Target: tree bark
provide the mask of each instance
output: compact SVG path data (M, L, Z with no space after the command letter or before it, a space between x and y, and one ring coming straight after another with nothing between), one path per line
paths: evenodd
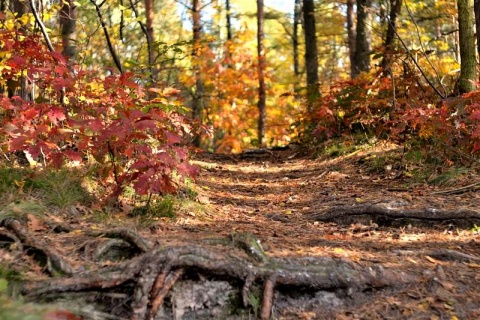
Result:
M258 94L259 92L258 105L259 114L258 123L258 142L260 147L265 147L266 143L265 138L266 128L265 130L266 114L266 94L265 73L266 63L265 59L264 38L264 0L257 0L257 43L258 65L258 77L259 85Z
M370 72L370 35L368 23L369 17L369 10L371 6L372 0L357 0L357 16L356 37L354 61L353 72L353 76L356 77L362 72Z
M460 58L461 62L461 69L459 81L459 93L462 94L475 90L474 82L476 77L476 59L474 27L475 18L474 13L474 0L457 0L458 13L459 35Z
M192 118L200 124L203 124L203 119L204 101L203 97L204 93L204 84L199 64L201 55L201 40L202 36L201 13L201 0L192 0L192 16L193 38L193 56L194 64L195 86L195 91L193 95L192 108ZM201 138L199 134L197 134L194 139L193 143L196 147L200 147L201 143Z
M474 8L475 22L476 30L477 52L477 56L479 56L480 58L480 0L474 0Z
M67 0L69 1L64 1L60 12L60 20L62 43L62 54L70 61L75 60L76 50L76 43L74 38L76 26L76 6L73 0Z
M147 49L148 47L148 63L151 69L153 65L154 61L154 52L152 46L152 44L154 40L154 31L153 27L154 15L154 0L145 0L145 4L146 26L146 35L148 44Z
M293 62L295 81L295 85L296 87L298 83L298 79L300 75L299 64L299 56L298 49L299 45L298 32L299 26L301 22L301 1L299 0L295 0L294 14L293 23L293 38L292 36L293 44Z
M387 76L389 74L391 66L391 55L394 48L394 44L393 44L395 36L397 17L400 15L402 3L402 0L390 0L390 10L389 17L387 20L388 25L384 44L384 48L385 52L381 64L381 68L382 66L384 76Z
M349 49L350 69L350 77L353 78L354 76L354 63L355 51L356 35L356 31L354 27L354 22L355 18L354 11L354 6L355 0L347 0L346 20L347 28L348 45Z
M227 39L228 41L232 40L232 35L231 16L231 11L230 0L225 0L226 12L226 23L227 35Z
M317 45L316 28L315 17L314 0L303 0L304 33L305 39L305 64L307 76L307 84L308 108L311 109L312 102L316 99L319 93L318 88L319 79L318 74L318 60Z
M22 99L26 101L31 100L32 96L29 96L28 81L24 75L20 75L17 80L11 78L7 80L7 93L10 98L15 95L19 95ZM13 0L9 2L9 9L14 13L16 13L16 17L20 17L29 12L30 11L29 6L28 0ZM27 30L22 27L23 32Z
M116 67L121 74L123 73L123 68L120 60L116 52L109 33L108 30L104 17L101 11L101 8L105 2L100 3L102 4L97 4L95 0L90 0L91 3L95 6L95 10L106 40L108 48Z

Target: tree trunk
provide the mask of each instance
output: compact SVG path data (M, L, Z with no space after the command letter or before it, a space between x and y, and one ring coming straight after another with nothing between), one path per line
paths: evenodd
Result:
M304 0L303 3L304 30L305 40L305 64L307 76L307 82L308 108L311 109L311 103L315 100L319 93L318 88L319 79L318 74L318 60L317 45L316 28L315 17L314 0Z
M477 50L477 54L480 58L480 0L474 0L474 10L475 20L476 32Z
M264 38L264 0L257 0L257 42L258 64L258 73L259 89L258 108L259 112L258 125L258 142L260 147L265 147L266 143L265 138L266 128L265 130L266 114L266 94L265 73L266 63L265 59Z
M13 97L15 95L19 95L24 101L32 100L30 95L30 91L28 88L28 80L24 75L20 75L17 79L7 79L7 92L9 97ZM13 0L9 2L10 10L15 13L17 18L22 16L30 11L28 0ZM26 28L22 27L22 31L26 31Z
M201 56L201 38L202 34L201 17L201 0L192 0L192 16L193 38L193 58L194 62L195 86L195 91L193 95L192 108L192 118L200 124L204 123L203 122L203 117L204 103L203 99L204 91L204 85L200 68L199 64ZM194 139L193 144L198 148L201 144L201 137L197 134Z
M354 6L355 0L347 0L346 20L347 28L348 45L349 49L350 69L350 75L352 79L354 76L354 61L355 51L356 35L356 31L354 27Z
M461 69L459 81L459 90L460 94L469 92L475 89L474 83L476 76L476 59L474 27L475 18L474 15L474 0L457 0L458 12L459 36L459 41L461 64Z
M357 16L356 39L356 46L355 50L354 61L353 76L356 77L362 72L370 72L370 34L368 25L369 15L370 17L369 11L371 6L372 0L357 0Z
M69 0L63 2L60 13L60 20L62 43L62 52L65 57L70 61L75 60L76 50L76 43L74 38L75 34L76 24L76 6L73 0Z
M153 27L154 15L154 0L145 0L145 4L146 24L146 34L148 45L148 63L151 69L153 68L154 58L154 52L152 46L152 44L154 40L154 31Z
M225 0L226 12L226 23L227 35L227 39L228 41L232 40L232 35L231 16L231 11L230 0Z
M383 71L384 76L388 75L390 71L391 65L391 56L394 49L394 45L393 44L395 36L397 17L400 15L402 3L402 0L390 0L390 10L389 17L387 20L388 25L384 44L385 52L381 64Z
M298 80L300 75L299 64L299 56L298 49L299 45L298 32L299 26L301 22L301 1L299 0L295 0L294 14L293 21L293 38L293 62L295 81L295 91L298 91L297 87L298 85Z

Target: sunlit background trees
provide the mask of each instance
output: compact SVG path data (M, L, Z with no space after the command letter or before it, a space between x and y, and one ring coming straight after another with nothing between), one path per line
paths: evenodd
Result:
M433 115L424 121L405 116L415 112L435 113L444 99L475 90L476 64L473 0L448 1L444 0L409 1L405 0L275 1L203 0L87 0L54 2L30 0L1 0L1 34L14 30L20 43L26 35L40 35L47 51L50 42L54 51L63 53L73 71L92 71L103 77L115 74L132 74L135 82L145 89L174 87L179 90L178 98L187 109L186 116L194 120L195 136L191 139L195 145L206 150L220 152L238 152L252 147L284 145L305 135L317 141L360 127L369 134L397 139L400 133L433 132L425 123L436 121ZM39 99L38 90L34 92L35 83L21 66L11 73L9 48L3 40L0 66L4 96L12 97L17 94L24 99ZM473 131L474 123L467 122L468 115L463 114L458 120ZM146 97L153 100L158 96L151 90ZM443 105L452 114L457 111Z

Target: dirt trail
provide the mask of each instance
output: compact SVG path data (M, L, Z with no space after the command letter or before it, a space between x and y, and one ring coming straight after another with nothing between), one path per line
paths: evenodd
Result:
M299 158L294 150L246 154L237 156L203 155L197 161L204 169L198 180L200 188L200 198L215 208L216 215L214 223L192 227L195 231L226 235L232 232L250 232L259 239L270 256L298 256L339 257L354 261L364 266L383 266L421 275L438 272L437 282L423 283L391 293L385 292L372 299L373 304L361 305L340 313L337 317L355 318L360 315L365 318L418 319L440 319L448 318L471 319L480 318L480 232L473 232L464 225L474 226L471 219L466 221L451 219L435 219L435 212L442 211L454 216L467 212L475 214L480 202L478 192L470 191L456 195L444 194L431 194L438 190L423 184L414 185L409 177L401 178L396 170L384 170L380 173L372 173L370 167L364 164L363 159L383 150L371 150L328 160L313 160L307 157ZM349 214L329 222L317 221L317 217L338 208L355 213L355 208L364 208L374 206L384 208L401 208L403 212L421 213L426 219L386 219L382 216Z

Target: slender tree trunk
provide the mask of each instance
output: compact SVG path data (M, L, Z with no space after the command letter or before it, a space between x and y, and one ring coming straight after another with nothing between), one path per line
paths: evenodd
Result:
M356 44L354 59L354 68L353 73L354 77L358 76L362 72L370 72L370 35L368 23L369 23L369 13L372 1L373 0L357 0L357 16L356 39Z
M226 23L227 35L227 39L228 41L232 40L232 35L231 16L231 11L230 0L225 0L226 12Z
M195 91L193 95L192 108L192 118L202 124L203 122L204 98L203 100L204 92L204 83L202 77L201 70L199 64L201 56L201 39L202 35L201 16L201 0L192 0L192 16L193 38L193 57L194 63L195 85ZM200 135L197 135L194 140L193 143L196 147L200 147L201 143L201 139Z
M17 80L13 79L7 79L7 92L9 97L13 97L15 95L19 95L22 99L26 101L32 98L29 94L28 85L28 80L24 75L20 75ZM20 17L30 11L29 3L28 0L11 0L9 3L10 9L14 14L15 12L17 17ZM26 31L26 28L21 27L23 31Z
M153 23L155 14L154 11L154 0L145 0L145 4L146 26L146 35L148 43L148 63L151 69L153 67L154 59L155 59L152 44L154 40L154 32Z
M257 42L258 64L259 95L258 104L259 115L258 122L258 141L260 147L265 147L266 143L265 138L266 128L265 130L266 114L266 94L265 73L266 63L265 59L264 38L264 0L257 0Z
M115 65L120 73L123 73L123 68L120 60L119 57L116 52L109 33L108 30L104 17L102 13L101 8L105 3L106 2L102 2L99 6L99 4L97 4L95 0L90 0L91 3L95 6L95 10L106 40L109 52L115 64Z
M298 54L299 45L298 32L299 26L301 22L301 1L299 0L295 0L294 14L293 21L293 38L292 36L293 44L293 61L295 81L295 86L297 87L300 74L299 65L299 52Z
M75 34L76 24L76 7L73 0L69 0L63 2L60 13L60 21L62 41L62 52L65 57L70 61L75 60L76 50L76 43L74 38Z
M476 51L475 44L474 25L475 21L474 12L474 0L457 0L458 12L459 36L459 41L461 64L461 69L459 81L459 90L461 94L475 90L475 86L473 82L476 78Z
M27 0L12 0L8 3L10 4L10 9L13 13L17 13L17 17L19 17L28 12L29 12L29 5Z
M303 0L304 33L305 39L305 64L307 76L307 87L308 109L311 109L312 102L316 99L319 93L318 88L319 81L318 72L318 60L317 45L316 28L315 17L314 0Z
M355 50L356 35L356 31L354 27L354 19L355 21L354 8L355 0L347 0L346 20L347 28L348 45L349 49L350 71L350 77L353 78L354 76L354 70L355 66L354 62Z
M474 10L475 20L476 32L477 56L480 57L480 0L474 0Z
M390 73L392 52L394 49L394 41L396 28L397 18L400 15L402 3L402 0L390 0L390 10L389 17L387 20L388 25L384 44L385 52L381 64L383 71L384 76L386 76Z

